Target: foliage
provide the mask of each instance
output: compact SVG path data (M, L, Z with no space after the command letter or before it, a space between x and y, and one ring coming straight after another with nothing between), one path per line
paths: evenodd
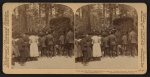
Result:
M66 25L70 27L71 24L70 24L73 20L73 15L72 11L69 7L62 5L57 4L43 3L35 3L33 4L27 4L19 6L14 10L12 19L13 21L12 20L13 26L13 36L19 34L25 33L29 33L30 34L34 32L38 34L40 33L38 32L44 32L42 33L51 32L52 30L51 28L55 28L56 29L52 29L59 32L62 32L66 30L67 29L64 29ZM62 29L62 31L60 30L58 29Z

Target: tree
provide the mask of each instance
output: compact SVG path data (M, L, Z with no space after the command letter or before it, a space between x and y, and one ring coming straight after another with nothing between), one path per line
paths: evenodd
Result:
M83 24L86 28L86 32L91 32L91 27L90 14L90 9L91 11L90 7L91 9L90 5L86 5L88 6L85 6L81 8L82 10L82 20L85 20L83 21L84 23Z
M19 18L18 16L19 21L19 25L18 26L20 29L19 28L18 33L22 33L27 32L28 27L27 24L27 15L26 11L28 7L27 5L22 5L17 8L18 10Z
M46 27L48 24L49 19L48 21L49 18L49 5L47 4L45 4L45 15Z

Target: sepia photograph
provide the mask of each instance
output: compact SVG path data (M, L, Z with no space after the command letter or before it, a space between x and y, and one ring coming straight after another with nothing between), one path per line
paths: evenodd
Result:
M64 5L57 4L43 3L35 3L31 4L27 4L16 7L13 12L12 21L12 64L13 68L71 68L68 66L72 66L70 64L71 61L73 63L74 60L73 55L74 40L73 17L74 16L72 11L73 10L68 7ZM67 63L66 61L67 59Z
M138 57L137 59L138 53L138 25L137 13L136 9L130 6L122 4L108 4L102 3L104 4L92 4L84 6L78 9L76 13L75 20L75 41L76 63L81 63L88 68L138 68ZM80 66L80 68L86 68L81 66ZM119 66L118 64L119 61Z
M146 4L142 3L44 3L40 2L38 3L5 3L3 6L3 72L9 74L142 74L146 73L147 69L147 12L147 8Z

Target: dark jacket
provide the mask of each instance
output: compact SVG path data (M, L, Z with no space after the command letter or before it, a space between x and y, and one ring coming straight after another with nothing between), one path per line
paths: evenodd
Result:
M111 46L114 45L116 45L117 41L116 36L114 34L110 34L112 35L109 35L109 42Z
M103 47L109 47L109 37L107 36L105 37L103 37L102 42Z
M54 38L52 34L48 34L46 38L46 41L47 45L53 45L54 43Z
M41 37L40 37L39 41L40 43L41 48L42 47L46 47L46 38L47 37L43 36Z

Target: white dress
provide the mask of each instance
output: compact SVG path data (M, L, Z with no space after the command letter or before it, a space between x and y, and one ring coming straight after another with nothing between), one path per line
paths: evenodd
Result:
M30 46L30 57L38 57L39 56L38 45L38 36L31 35L29 38L30 42L29 40Z
M98 57L102 56L100 44L101 44L101 37L95 36L92 37L93 50L93 57Z

